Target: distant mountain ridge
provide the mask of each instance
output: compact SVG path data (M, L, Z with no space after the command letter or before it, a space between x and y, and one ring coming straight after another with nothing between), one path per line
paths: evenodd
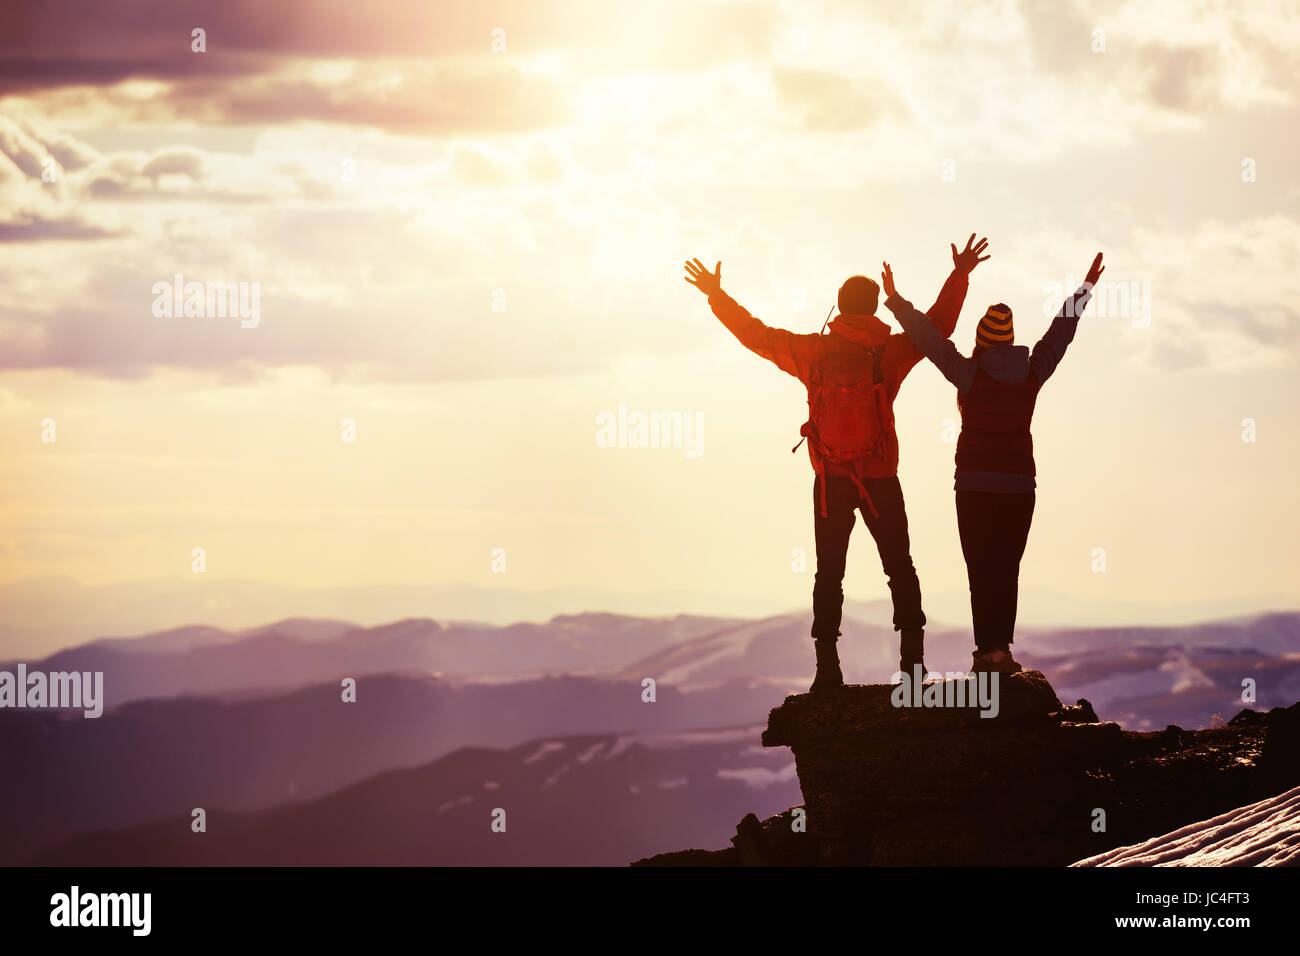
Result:
M1188 626L1025 631L1013 647L1017 658L1026 666L1043 671L1067 699L1087 698L1125 727L1147 731L1167 726L1208 727L1247 706L1266 709L1300 699L1300 613L1279 613ZM613 677L629 680L651 675L687 690L703 690L716 681L758 677L803 690L812 673L806 616L798 614L736 624L674 644L614 672ZM888 626L865 624L847 615L838 647L847 682L887 680L897 667L897 636ZM970 663L970 631L946 626L930 626L926 634L926 663L940 673L966 670ZM1242 697L1248 678L1257 697L1253 703Z
M709 843L725 840L737 814L754 805L777 810L799 796L792 758L759 746L760 726L676 733L593 734L537 738L507 750L465 748L424 766L389 771L315 800L254 812L209 812L206 834L191 833L188 812L183 806L161 821L125 830L88 834L37 854L31 862L40 865L305 865L309 866L550 865L616 866L661 847L665 838ZM505 810L506 832L492 832L493 810Z
M729 625L730 619L682 615L664 618L640 618L601 613L559 616L543 624L522 623L503 627L473 623L407 619L367 629L335 621L293 619L236 633L195 625L133 638L99 639L27 664L30 671L103 671L106 708L149 698L288 690L324 681L386 673L422 673L462 679L525 679L545 674L595 673L615 668L660 647ZM17 662L5 662L0 668L12 670Z
M647 677L694 692L718 682L762 680L794 691L811 678L812 663L807 614L800 612L753 620L689 616L643 618L597 613L558 616L542 624L521 623L504 627L416 618L363 629L340 621L296 618L235 633L197 625L133 638L104 638L29 664L30 669L104 671L106 708L141 699L190 695L233 696L284 691L345 677L388 673L433 674L455 681L511 681L564 673L637 681ZM1202 728L1241 709L1244 679L1254 681L1259 709L1300 698L1300 613L1280 612L1192 625L1022 631L1014 652L1027 665L1044 671L1066 697L1087 697L1127 728L1156 729L1171 723ZM840 646L847 681L886 680L896 667L897 646L885 603L848 603ZM970 660L970 630L933 623L927 628L926 663L941 673L966 669Z
M255 812L290 801L313 800L393 769L423 765L465 747L511 748L540 735L679 733L710 727L754 725L784 696L805 692L813 667L806 613L795 613L750 621L683 616L645 619L592 613L505 627L414 618L367 629L332 620L292 619L236 633L196 625L129 639L101 639L33 664L48 669L103 669L110 708L97 721L51 711L0 711L0 764L21 786L0 789L0 819L23 823L0 827L0 863L12 863L79 832L145 825L197 805L219 813ZM1208 725L1239 709L1243 676L1257 681L1260 710L1299 695L1300 653L1257 650L1300 647L1300 615L1278 614L1184 627L1026 632L1015 652L1048 673L1067 698L1084 695L1134 729ZM887 605L848 605L840 645L848 681L884 680L896 666L897 636L888 625ZM927 659L935 668L958 669L968 660L968 631L934 624L927 634ZM340 702L341 677L359 679L358 704ZM642 680L656 681L656 702L642 701Z
M427 676L375 675L358 679L356 703L342 703L338 683L320 684L288 692L221 699L189 697L136 701L114 709L96 720L50 711L0 711L0 764L7 778L22 783L0 789L0 864L12 863L54 841L88 830L136 825L196 807L223 811L256 809L294 800L312 799L389 769L423 764L463 747L511 747L541 734L688 732L697 728L758 722L787 689L760 681L730 681L703 693L686 694L668 685L658 690L656 702L644 703L640 683L567 675L512 682L455 684Z

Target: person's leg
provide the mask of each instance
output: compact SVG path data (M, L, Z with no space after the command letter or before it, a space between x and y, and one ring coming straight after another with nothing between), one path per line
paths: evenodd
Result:
M1033 493L988 494L986 537L987 541L985 600L987 604L985 611L986 626L981 645L995 650L1008 650L1013 639L1018 597L1018 577L1020 564L1025 548L1033 507Z
M871 502L862 501L860 508L864 520L876 543L892 597L894 630L901 632L900 666L909 672L912 666L922 662L925 618L919 581L910 553L910 542L905 504L900 482L897 477L878 479L868 479L864 482Z
M1035 493L1003 493L959 491L957 497L959 532L967 565L971 596L972 616L977 654L1002 651L1008 652L1013 641L1018 599L1018 576L1034 508Z
M820 479L815 480L813 493L816 567L813 595L813 619L812 636L816 639L838 637L842 618L843 592L842 583L845 572L848 547L855 520L853 508L856 502L856 490L849 479L828 475L825 483L827 517L821 515Z
M985 510L986 520L984 532L986 542L985 581L983 591L985 628L980 644L983 649L1008 650L1013 635L1016 604L1019 560L1024 546L1024 538L1020 535L1016 518L1021 495L1016 494L989 493Z
M813 686L814 691L833 688L842 684L836 644L840 631L843 601L843 579L845 572L848 547L855 519L856 490L849 479L829 476L825 479L826 517L822 516L822 485L820 477L815 478L813 496L815 542L817 563L813 593L813 621L811 633L815 643L817 674Z
M960 543L967 567L974 638L977 652L992 650L998 646L997 581L994 532L995 524L993 511L996 495L984 492L960 490L955 493Z
M1004 569L1004 600L1006 604L1005 620L1003 626L1008 649L1014 638L1014 631L1017 614L1018 594L1018 578L1020 566L1026 546L1035 504L1035 493L1031 491L1023 494L1005 495L1008 500L1004 506L1006 514L1007 541Z

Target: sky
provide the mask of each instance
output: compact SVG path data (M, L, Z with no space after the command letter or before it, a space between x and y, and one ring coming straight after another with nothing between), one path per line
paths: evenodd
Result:
M1148 622L1296 606L1298 341L1300 11L1295 3L596 2L588 0L386 3L139 0L113 3L9 3L0 14L0 564L0 656L194 622L243 627L294 614L376 622L417 615L505 621L568 612L765 614L807 607L812 583L812 474L805 453L790 454L807 411L801 384L740 346L681 276L684 258L723 262L723 287L768 325L816 333L845 277L891 263L901 294L927 308L951 268L950 243L985 234L992 259L975 269L955 337L965 351L988 303L1012 305L1019 342L1031 344L1101 250L1107 273L1034 417L1039 497L1022 576L1022 625L1103 617ZM922 589L954 624L968 623L953 500L954 390L924 363L909 375L896 404L904 488ZM622 414L676 414L690 427L678 447L633 447L601 426ZM888 594L873 545L859 523L845 593L865 602ZM202 283L194 312L171 309L175 282ZM206 298L207 284L235 290L229 310Z

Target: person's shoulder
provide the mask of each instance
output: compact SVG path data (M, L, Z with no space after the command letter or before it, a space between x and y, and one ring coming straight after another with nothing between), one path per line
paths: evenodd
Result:
M888 352L903 352L910 353L915 351L916 347L911 338L905 331L900 330L891 332L884 344L883 348Z

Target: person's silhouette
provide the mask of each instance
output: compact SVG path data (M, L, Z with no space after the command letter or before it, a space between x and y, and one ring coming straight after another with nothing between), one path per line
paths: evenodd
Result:
M1022 669L1011 653L1017 609L1019 566L1024 553L1036 499L1036 471L1030 427L1038 392L1056 368L1076 332L1077 323L1104 268L1099 252L1080 287L1064 304L1034 350L1014 345L1012 309L1000 303L990 306L978 325L974 350L968 358L949 340L950 328L936 325L897 293L890 264L882 263L886 304L912 340L956 388L962 423L956 454L955 488L959 535L967 567L976 648L971 671L1015 672Z
M712 273L697 259L686 262L686 280L706 294L714 313L743 345L799 379L808 389L809 419L802 429L816 476L814 487L814 523L817 565L813 595L813 624L817 669L812 691L821 692L843 684L838 654L847 550L857 510L875 540L892 597L894 630L900 631L900 668L910 674L923 664L925 618L918 576L912 561L905 504L897 474L899 449L891 406L905 377L923 355L905 334L894 333L875 315L880 287L864 275L851 276L838 291L839 316L829 323L829 333L798 334L764 325L721 289L721 261ZM954 268L929 314L941 334L951 334L966 293L969 272L979 263L987 243L972 236L961 253L952 247Z

